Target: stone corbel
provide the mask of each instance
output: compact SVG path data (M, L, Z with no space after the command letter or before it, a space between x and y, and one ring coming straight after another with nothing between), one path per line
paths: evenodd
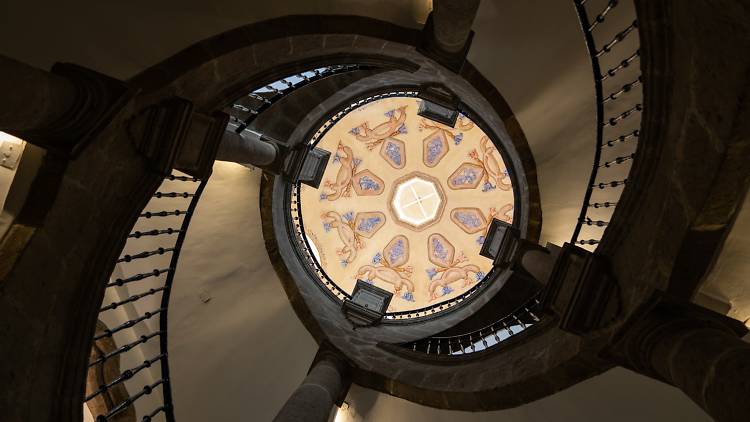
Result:
M176 157L175 168L180 171L199 179L205 179L210 175L225 129L229 120L229 115L222 112L214 112L211 116L199 113L193 113L185 139Z
M560 252L541 300L544 309L560 316L560 328L576 334L582 334L605 327L615 319L621 312L621 301L619 287L611 273L606 258L570 244L566 243Z
M392 299L393 293L367 283L358 279L350 299L346 299L342 305L342 309L347 319L352 323L354 328L372 326L378 324L382 319L385 314Z
M127 127L130 137L138 152L149 160L151 170L166 175L174 168L191 176L202 179L210 175L220 143L229 119L227 114L218 111L210 115L194 112L192 101L177 97L173 97L156 104L149 106L133 117L128 123Z
M137 151L148 159L150 169L155 172L166 175L173 169L179 152L187 136L193 112L193 103L185 99L174 97L148 107L132 117L127 126L128 133Z
M459 98L451 91L442 85L432 84L426 84L420 87L418 97L423 100L420 105L418 115L451 127L455 126L459 114L458 109L460 102Z
M331 152L305 144L301 144L294 148L280 147L280 152L279 156L284 158L283 166L280 173L284 178L293 182L300 182L318 189L330 157Z
M520 230L507 223L494 218L488 229L485 240L480 251L480 255L492 259L495 267L504 270L510 270L523 278L535 280L542 285L548 284L550 274L561 249L555 245L549 244L545 247L521 238Z

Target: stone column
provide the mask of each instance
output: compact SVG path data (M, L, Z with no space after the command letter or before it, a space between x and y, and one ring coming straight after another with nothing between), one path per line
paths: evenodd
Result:
M241 164L249 164L261 168L265 168L273 164L276 160L279 152L276 146L263 140L261 134L253 131L246 130L239 134L228 128L223 134L216 158L217 160L235 162Z
M615 345L614 352L625 366L642 374L666 382L679 388L718 422L747 420L750 413L750 345L739 338L748 332L740 322L688 302L681 302L658 293L644 308L644 313L625 330Z
M473 21L476 15L479 5L479 0L434 0L433 13L433 27L435 40L440 49L447 53L456 54L462 51L469 37Z
M50 126L63 118L74 102L76 90L72 82L61 76L40 70L4 56L0 55L0 90L3 94L4 99L0 104L0 130L16 135L38 128Z
M319 351L307 376L287 401L274 419L277 422L327 422L334 406L342 401L350 384L349 375L349 368L346 362L335 352L327 350Z
M11 134L31 143L44 148L67 153L73 152L76 146L88 142L101 130L132 95L128 88L124 83L76 65L59 63L53 66L52 72L43 71L10 58L0 55L0 90L3 94L3 100L0 104L0 130Z

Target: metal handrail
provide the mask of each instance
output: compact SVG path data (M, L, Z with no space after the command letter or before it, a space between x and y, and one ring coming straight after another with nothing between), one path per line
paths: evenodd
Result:
M629 134L605 141L604 136L605 129L614 127L621 121L641 112L643 107L640 103L612 118L605 118L604 105L620 98L626 93L643 83L640 74L636 79L622 85L605 97L604 92L603 81L613 78L622 70L630 66L635 60L640 58L640 49L636 50L616 66L603 73L599 59L612 52L614 47L625 39L639 27L636 20L597 50L593 29L601 27L607 17L619 4L619 0L610 0L603 11L597 14L592 23L589 17L585 4L587 0L573 0L574 6L583 34L592 69L595 93L596 123L596 144L592 168L579 215L570 242L574 244L592 246L598 244L603 236L603 230L597 238L578 240L583 226L604 227L606 231L607 224L591 224L593 220L588 215L592 208L599 209L602 203L606 204L605 208L615 209L618 199L595 202L590 199L595 189L613 188L624 185L628 179L604 183L598 180L600 168L608 168L618 165L629 164L636 154L624 155L602 163L602 153L604 149L639 137L640 131L636 130Z
M512 311L493 322L479 329L452 336L432 336L400 345L406 349L427 354L446 355L465 355L489 349L496 347L509 338L524 331L542 320L541 306L540 299L542 292L540 291L533 295L529 300ZM478 349L477 346L481 341L482 347ZM454 350L453 345L459 346ZM487 342L494 340L492 344ZM441 346L447 345L447 349ZM513 327L517 327L514 332Z
M207 180L203 180L198 187L193 195L185 216L182 222L180 232L176 241L169 266L171 268L177 268L179 258L188 228L199 200L206 186ZM168 335L160 335L160 351L165 357L161 362L162 379L167 380L162 387L165 407L164 412L168 421L174 421L174 407L172 404L172 392L170 380L168 353ZM165 310L160 317L160 330L167 334L168 326L168 314L170 296L176 271L168 271L165 283L165 292L162 294L160 307Z
M145 220L157 216L168 216L183 217L178 229L153 230L145 232L133 231L127 239L140 239L144 237L166 239L175 239L173 245L139 253L134 255L124 254L116 261L122 265L162 255L167 252L171 253L170 263L168 267L117 279L107 284L106 288L120 287L126 284L147 279L154 279L162 275L167 275L163 285L151 288L118 301L103 305L100 309L100 314L128 304L132 304L146 297L161 293L161 305L156 309L122 323L114 328L95 333L93 340L112 339L114 334L134 327L140 323L155 317L159 317L159 330L146 335L141 335L135 340L90 360L89 367L105 364L112 358L128 352L144 344L154 337L159 337L159 355L136 366L122 371L118 377L100 386L85 398L86 402L133 378L136 374L158 362L161 369L161 379L143 388L119 403L114 403L101 415L95 415L97 422L108 421L135 404L137 400L145 395L150 395L156 387L161 386L162 404L159 408L143 417L142 421L147 421L162 411L168 421L174 421L168 363L167 334L167 318L170 292L178 262L179 256L190 221L207 181L187 176L167 175L164 182L200 182L195 192L171 192L167 194L153 194L156 199L167 198L190 199L186 211L165 211L161 212L143 211L138 218ZM176 240L172 235L177 234Z

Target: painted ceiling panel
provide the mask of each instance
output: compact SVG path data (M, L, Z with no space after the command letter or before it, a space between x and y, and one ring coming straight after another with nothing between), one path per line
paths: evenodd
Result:
M418 116L419 98L394 96L372 101L356 108L336 121L319 139L316 146L332 152L320 189L302 186L299 191L299 214L303 223L303 236L317 264L321 279L327 279L346 293L351 293L358 278L395 293L388 312L398 312L424 308L450 301L484 280L493 265L490 260L479 255L485 232L493 217L512 222L514 207L514 195L507 168L490 138L473 122L462 115L453 128Z

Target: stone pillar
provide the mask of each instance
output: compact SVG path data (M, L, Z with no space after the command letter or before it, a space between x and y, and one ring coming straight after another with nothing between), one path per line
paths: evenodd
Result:
M24 138L27 132L42 127L49 127L53 124L63 119L67 112L73 105L76 94L76 89L72 82L64 77L40 70L4 56L0 55L0 90L3 94L3 100L0 104L0 130Z
M426 56L436 61L454 72L460 72L466 59L473 35L471 27L479 6L479 0L434 0L433 9L422 31L422 39L416 49Z
M71 64L56 64L50 72L43 71L10 58L0 55L0 90L3 94L3 100L0 104L0 130L11 134L31 143L46 149L75 155L80 148L75 148L92 140L132 96L132 93L124 83L87 69Z
M747 420L750 412L750 345L740 339L748 330L738 321L690 303L674 299L658 293L644 307L640 317L624 329L614 347L614 353L625 366L644 375L664 381L681 389L718 422Z
M274 419L275 422L327 422L335 404L342 402L350 384L348 364L335 352L327 350L320 350L316 357L307 376L287 401Z
M249 164L261 168L265 168L273 164L276 160L279 153L277 147L270 143L263 140L261 134L253 131L245 130L240 134L228 128L223 134L216 158L217 160L235 162L241 164Z
M433 30L436 43L444 52L452 54L457 54L461 52L469 38L473 21L476 15L479 5L479 0L434 0L433 13Z

